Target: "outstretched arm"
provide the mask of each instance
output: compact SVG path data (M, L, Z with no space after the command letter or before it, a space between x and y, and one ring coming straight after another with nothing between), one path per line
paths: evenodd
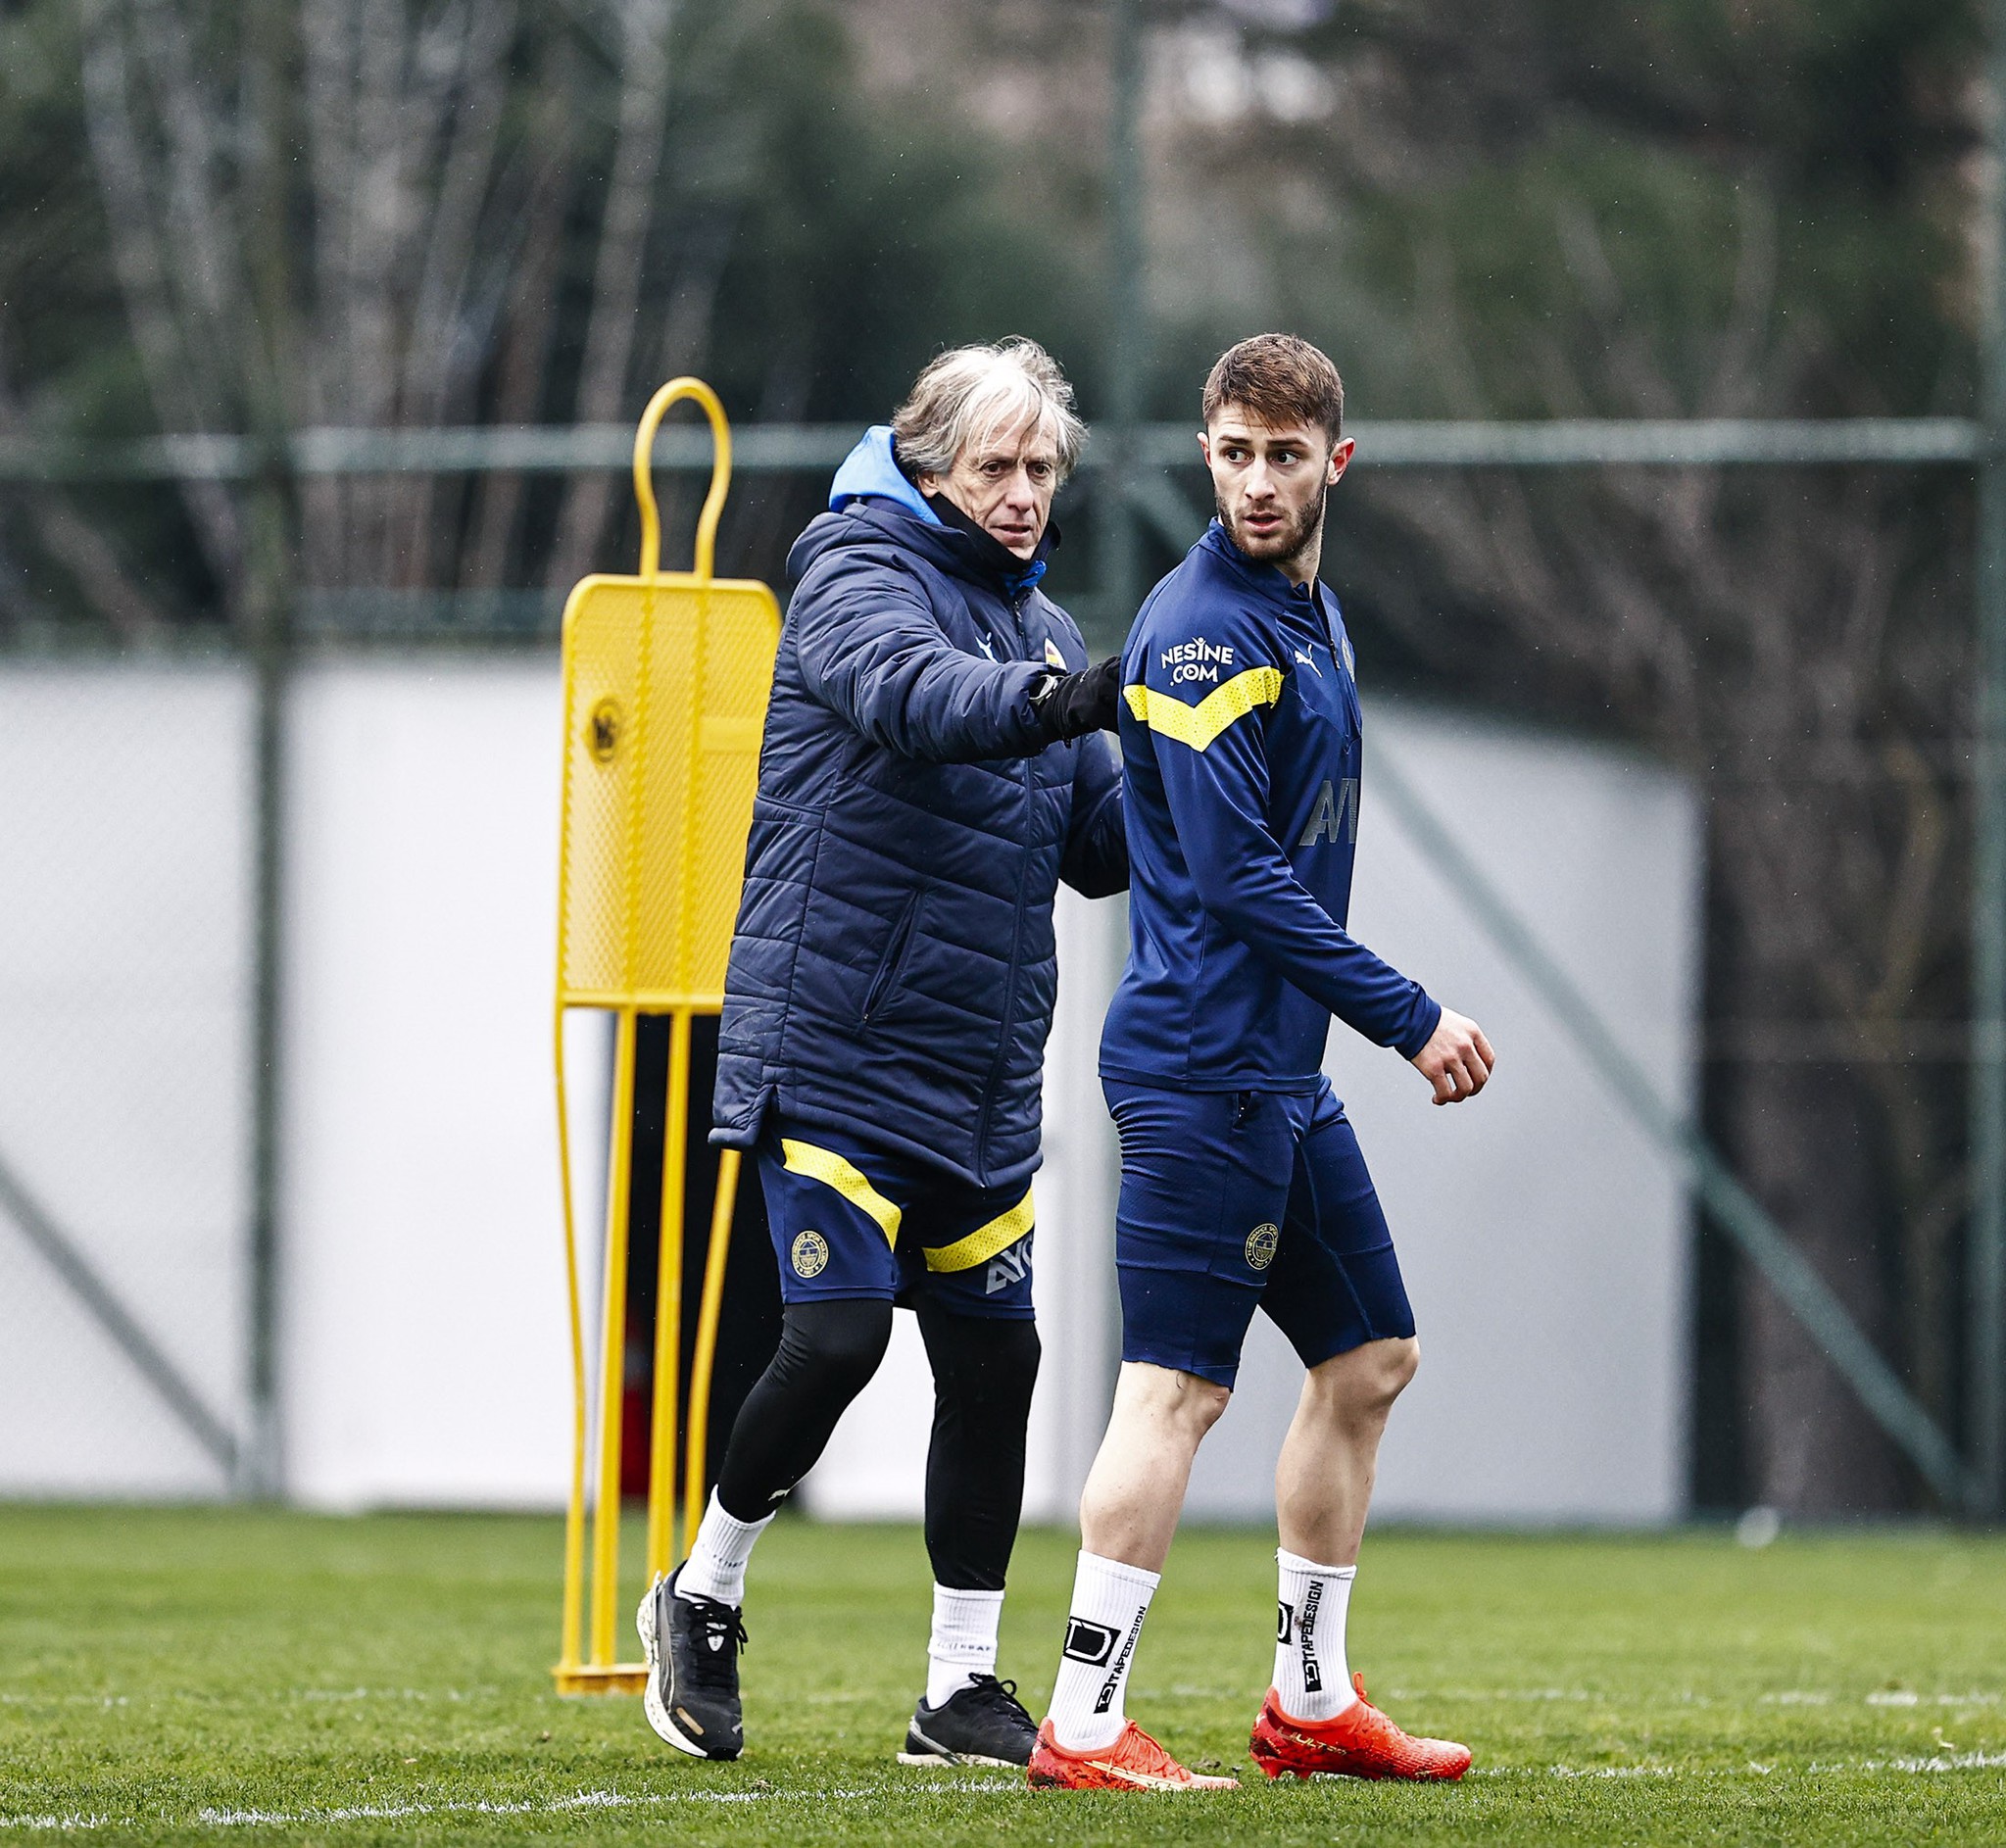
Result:
M993 662L956 649L942 630L917 583L880 552L859 549L832 555L812 567L796 593L790 612L805 685L810 694L874 742L903 755L934 762L965 762L1034 754L1052 741L1052 724L1035 709L1031 694L1049 677L1050 669L1030 662Z

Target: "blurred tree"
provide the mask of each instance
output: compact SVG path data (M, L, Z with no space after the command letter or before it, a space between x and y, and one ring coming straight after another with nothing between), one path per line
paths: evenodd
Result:
M121 413L139 389L83 146L83 107L72 19L65 10L50 6L0 8L0 436L24 437L53 428L83 432L133 427ZM109 495L117 516L89 518L71 495L46 492L0 497L0 633L49 630L81 602L106 629L123 641L141 643L170 630L175 601L158 561L181 536L172 515L163 518L158 497ZM62 378L63 411L55 413L47 389L51 378Z
M1021 329L1064 349L1094 310L1072 244L1018 213L992 137L944 107L877 112L861 96L839 9L818 4L577 0L536 10L457 0L22 0L0 18L10 78L0 97L0 417L50 434L625 420L670 371L704 369L740 415L856 419L885 415L919 365L948 341ZM308 591L566 585L605 558L628 499L616 475L308 479L299 489L300 553ZM191 483L137 521L117 495L39 492L11 498L0 616L82 608L126 635L206 611L240 620L247 567L241 498L214 484ZM732 543L769 576L811 499L805 485L762 484L735 498Z

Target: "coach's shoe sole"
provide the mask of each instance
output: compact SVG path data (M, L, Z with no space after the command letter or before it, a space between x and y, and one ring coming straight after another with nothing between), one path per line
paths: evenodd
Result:
M903 1767L921 1768L987 1767L1020 1772L1024 1767L1009 1760L977 1754L958 1754L946 1750L914 1752L908 1749L900 1751L896 1756L896 1762Z

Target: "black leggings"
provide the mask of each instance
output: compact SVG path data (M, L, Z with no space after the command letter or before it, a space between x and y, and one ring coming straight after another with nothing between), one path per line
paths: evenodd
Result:
M926 1540L936 1582L954 1589L1002 1590L1021 1512L1027 1421L1041 1351L1031 1321L953 1315L922 1301L916 1312L935 1381L935 1409L926 1479ZM889 1342L893 1309L885 1300L857 1299L798 1304L786 1308L779 1349L739 1411L720 1468L716 1493L725 1511L739 1521L762 1519L819 1459L840 1417L876 1372Z

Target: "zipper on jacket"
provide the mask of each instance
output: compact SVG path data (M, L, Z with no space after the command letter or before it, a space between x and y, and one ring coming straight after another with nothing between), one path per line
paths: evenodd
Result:
M998 1046L985 1087L973 1167L980 1183L987 1185L987 1148L992 1125L997 1082L1007 1052L1020 961L1021 936L1032 849L1028 845L1020 850L1020 862L1010 946L1010 956L1001 1016ZM1029 807L1032 798L1031 759L1018 759L1025 807Z
M896 921L881 963L866 993L859 1015L859 1024L867 1025L873 1014L896 985L898 977L902 974L915 927L924 892L916 892L908 896Z
M987 1183L987 1150L993 1122L996 1085L1007 1052L1014 1012L1031 849L1027 846L1021 849L1008 968L1000 1023L998 1046L984 1090L973 1166L979 1181ZM1018 632L1018 645L1028 656L1030 644L1022 616L1036 588L1035 584L1004 600ZM1029 808L1033 800L1032 758L1018 759L1018 773L1025 808Z

